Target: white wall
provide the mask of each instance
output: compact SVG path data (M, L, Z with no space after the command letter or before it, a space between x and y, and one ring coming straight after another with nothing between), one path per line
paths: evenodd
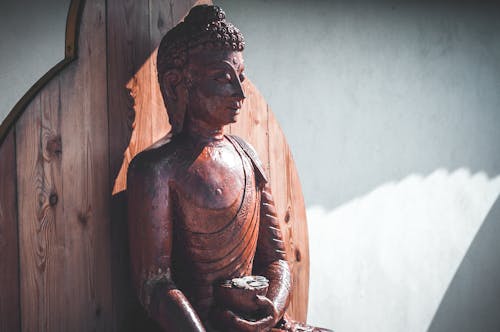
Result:
M245 52L247 74L266 97L284 130L293 152L301 178L309 216L311 255L310 322L343 331L500 331L500 261L496 259L499 247L493 239L500 236L499 203L492 208L500 191L500 6L493 4L474 5L455 2L339 1L216 0L245 35L247 44Z

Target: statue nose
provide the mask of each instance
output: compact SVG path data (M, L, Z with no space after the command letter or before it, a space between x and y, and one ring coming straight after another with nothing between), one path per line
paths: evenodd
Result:
M242 101L247 98L246 97L246 96L242 90L241 93L235 93L233 96L239 100Z
M243 90L242 84L239 81L235 87L235 91L236 90L233 95L233 97L237 98L242 101L246 98L246 96Z

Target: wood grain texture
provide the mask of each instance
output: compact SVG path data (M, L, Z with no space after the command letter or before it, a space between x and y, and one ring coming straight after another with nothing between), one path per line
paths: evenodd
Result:
M58 153L49 153L45 150L50 139L55 146L60 138L57 118L52 121L50 112L42 113L42 94L45 101L58 103L58 95L54 96L58 89L59 83L53 92L47 91L54 85L52 81L30 104L16 125L17 143L17 162L19 205L19 228L21 272L20 280L21 290L22 325L24 331L39 331L61 330L63 322L58 313L64 306L58 288L65 284L63 276L64 266L57 262L57 237L64 237L62 233L56 234L55 222L56 208L50 205L50 196L56 193L56 186L60 187L60 165ZM61 149L56 146L53 151Z
M167 134L170 129L170 125L157 80L156 60L157 48L164 34L184 18L192 6L199 4L211 4L206 0L179 0L175 1L149 0L147 13L144 9L145 5L134 1L109 0L108 5L108 19L109 59L115 59L108 64L109 109L110 115L111 171L114 176L113 189L113 194L126 190L126 173L128 165L135 155L147 148ZM140 42L136 45L138 38Z
M105 331L110 329L111 315L111 302L109 228L109 184L106 87L105 46L105 4L103 0L87 1L83 14L79 47L79 59L56 79L52 80L39 94L28 107L16 126L19 218L22 326L22 331Z
M16 163L15 140L14 132L11 130L7 135L0 147L0 272L0 314L0 331L10 331L14 332L20 330L19 285L19 276L18 229L16 194Z
M150 126L148 127L146 121L138 117L137 110L143 109L141 102L148 100L149 93L147 88L139 89L139 82L143 79L149 82L148 74L139 74L134 80L134 77L144 65L152 50L149 45L149 7L147 2L128 0L124 1L118 0L108 0L107 25L108 47L107 80L109 116L110 122L109 132L110 150L110 169L112 176L116 176L120 169L126 148L131 143L131 137L133 128L142 132L147 136L150 131Z
M141 68L148 68L144 65L152 50L149 44L149 5L147 1L119 0L108 0L107 5L107 28L108 44L107 83L108 95L110 170L110 189L114 195L111 200L111 243L113 255L112 268L113 318L113 331L135 331L140 324L145 324L146 318L141 310L130 286L130 276L126 216L126 198L123 183L115 181L117 175L123 167L123 161L131 158L127 148L131 141L133 129L144 131L146 138L150 133L151 128L146 119L139 118L136 110L144 108L150 94L147 85L141 88L139 83L143 80L150 81L150 73L146 70L135 77Z

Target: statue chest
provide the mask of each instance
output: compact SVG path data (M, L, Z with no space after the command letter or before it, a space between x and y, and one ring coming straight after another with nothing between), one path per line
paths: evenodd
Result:
M195 160L178 175L176 189L176 226L184 229L189 232L202 233L211 233L216 232L226 225L230 220L234 218L244 203L248 204L248 196L255 196L251 191L255 192L255 184L253 168L251 163L246 156L239 151L228 141L224 141L215 146L207 146L197 156Z
M178 178L182 180L176 183L176 200L175 204L173 264L176 281L194 303L200 308L208 307L212 301L212 286L217 280L250 274L255 253L259 229L260 193L256 185L254 169L252 163L242 150L228 143L223 151L214 151L202 152L190 166L184 176Z

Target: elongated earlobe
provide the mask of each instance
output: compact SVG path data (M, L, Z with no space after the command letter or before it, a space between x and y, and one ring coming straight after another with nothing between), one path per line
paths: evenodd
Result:
M168 71L164 74L163 79L163 83L165 90L167 98L170 98L174 100L177 100L179 96L178 95L176 90L177 86L181 83L182 79L182 76L180 71L176 69Z

